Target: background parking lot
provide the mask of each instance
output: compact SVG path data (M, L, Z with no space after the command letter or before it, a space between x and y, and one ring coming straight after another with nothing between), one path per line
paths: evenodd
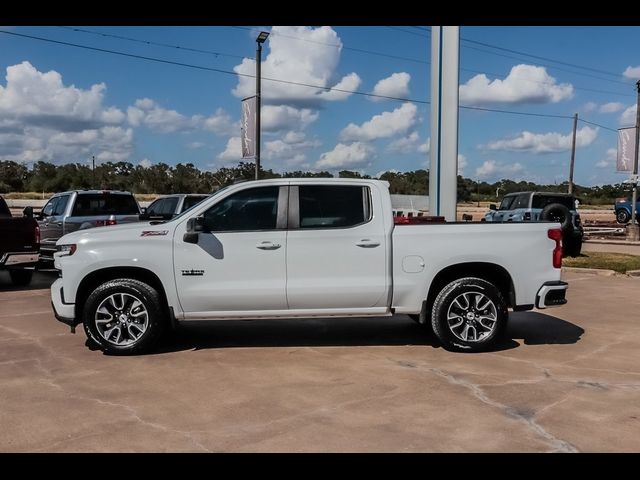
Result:
M602 277L587 273L566 272L563 277L570 282L567 306L551 310L512 314L507 339L496 352L477 354L452 353L440 348L436 340L407 317L364 319L234 321L202 322L184 327L155 353L133 357L107 356L87 348L81 327L75 336L52 316L48 287L55 275L38 273L29 289L14 289L4 271L0 274L0 451L122 451L126 452L203 451L451 451L476 452L521 451L640 451L640 324L638 320L640 279L623 276Z

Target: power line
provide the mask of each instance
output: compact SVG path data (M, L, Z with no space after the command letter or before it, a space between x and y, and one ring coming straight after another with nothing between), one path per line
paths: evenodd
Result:
M419 36L425 38L430 38L429 35L421 34L423 33L418 33L413 31L407 30L401 27L391 26L386 26L386 28L399 31L416 36Z
M98 36L114 38L149 45L161 46L164 47L213 55L217 57L220 56L243 59L247 57L241 55L237 55L195 48L168 44L139 39L117 35L83 29L74 27L62 26L58 26L57 28L69 30L76 32L91 34Z
M572 119L572 116L563 115L543 114L539 113L523 112L511 111L507 110L493 109L481 107L472 106L460 105L459 108L464 109L484 111L500 113L509 114L542 117L555 118Z
M367 54L397 59L404 60L416 63L426 64L430 64L430 62L414 58L407 57L369 50L351 47L346 46L342 44L334 44L293 36L271 31L270 34L274 36L280 36L278 37L288 38L324 46L336 48ZM229 26L232 28L249 31L259 32L261 30L253 28L238 26Z
M617 130L609 127L607 127L597 123L585 120L582 118L578 117L578 120L582 122L596 126L604 129L607 130L617 133Z
M628 87L631 85L629 83L602 77L582 72L578 72L566 69L553 65L541 62L536 62L540 65L553 69L577 75L580 75L597 79L613 83L624 85ZM486 53L497 56L513 59L520 61L524 61L525 59L517 57L510 55L503 54L468 45L462 45L462 47Z
M517 54L533 58L572 67L612 76L619 77L619 74L603 70L581 65L563 61L554 59L547 57L532 54L512 49L502 47L466 38L461 37L461 40L467 42L499 50Z
M200 70L209 71L242 77L255 78L255 75L238 73L234 71L179 62L123 52L107 49L78 44L14 32L0 30L0 33L42 41L51 43L107 53L133 58L186 67ZM381 95L365 92L356 91L297 82L261 76L261 80L294 85L295 85L327 91L335 91L339 92L365 96L424 104L430 104L430 102L421 100Z
M241 77L255 78L255 75L239 73L232 71L168 60L134 54L67 42L14 32L0 30L0 33L52 43L56 44L123 56L133 58L186 67L200 70L209 71ZM370 93L323 86L285 80L267 77L262 77L263 80L280 83L295 85L327 91L335 91L365 96L423 104L430 104L430 100L420 100L407 98L379 95ZM529 112L522 112L473 106L459 105L459 108L464 109L528 116L555 118L572 119L574 116L535 113ZM618 131L580 118L581 121L615 132Z

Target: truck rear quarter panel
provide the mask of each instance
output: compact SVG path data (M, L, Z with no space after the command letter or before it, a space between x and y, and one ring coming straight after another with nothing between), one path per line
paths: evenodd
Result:
M494 264L504 268L510 275L514 285L516 305L534 304L537 291L547 281L560 280L561 270L552 267L552 254L556 242L547 237L547 230L560 227L557 223L483 223L417 225L396 226L393 231L393 306L397 313L419 313L422 301L426 299L431 283L438 273L449 266L473 262L482 262Z

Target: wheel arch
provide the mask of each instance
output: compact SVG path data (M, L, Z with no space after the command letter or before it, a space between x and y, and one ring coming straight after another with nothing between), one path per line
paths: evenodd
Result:
M91 292L100 285L108 281L120 278L128 278L137 280L143 282L156 289L162 300L162 308L168 314L170 313L166 293L163 285L159 277L153 271L140 267L109 267L96 270L87 275L80 283L77 290L75 304L76 305L75 318L82 319L84 305Z
M516 307L515 289L513 281L510 275L504 267L493 263L485 262L468 262L451 265L441 270L434 278L430 285L427 297L427 311L431 311L435 300L439 292L448 284L457 279L468 277L476 277L487 281L496 286L506 300L508 307Z

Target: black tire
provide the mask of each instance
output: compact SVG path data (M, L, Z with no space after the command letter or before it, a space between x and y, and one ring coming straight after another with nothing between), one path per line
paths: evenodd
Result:
M616 221L621 224L626 224L630 221L631 217L630 213L623 209L620 209L616 211Z
M122 278L111 280L101 285L93 291L86 301L83 311L83 320L85 331L91 342L96 344L103 352L113 354L134 354L149 350L153 347L161 336L166 326L167 321L165 313L162 307L163 303L160 295L154 288L143 282L133 279Z
M489 350L503 334L508 318L507 304L501 292L491 283L483 279L472 277L466 277L451 282L442 289L435 300L431 316L431 322L434 333L447 350L474 352ZM456 325L457 319L448 320L449 314L456 315L462 320L462 324ZM461 298L466 299L466 305L469 309L459 308L465 305ZM469 338L472 328L474 339ZM485 304L483 300L487 300L493 305ZM470 313L474 318L467 317ZM487 308L477 309L478 306ZM482 295L484 299L478 296Z
M560 223L563 232L573 231L572 218L570 211L566 206L559 203L552 203L543 208L540 214L540 220L545 221L551 221Z
M568 240L565 244L563 250L565 256L574 257L578 257L581 253L582 241L580 238L575 240Z
M33 270L26 270L10 269L9 274L13 285L18 286L25 286L30 284L33 274Z

